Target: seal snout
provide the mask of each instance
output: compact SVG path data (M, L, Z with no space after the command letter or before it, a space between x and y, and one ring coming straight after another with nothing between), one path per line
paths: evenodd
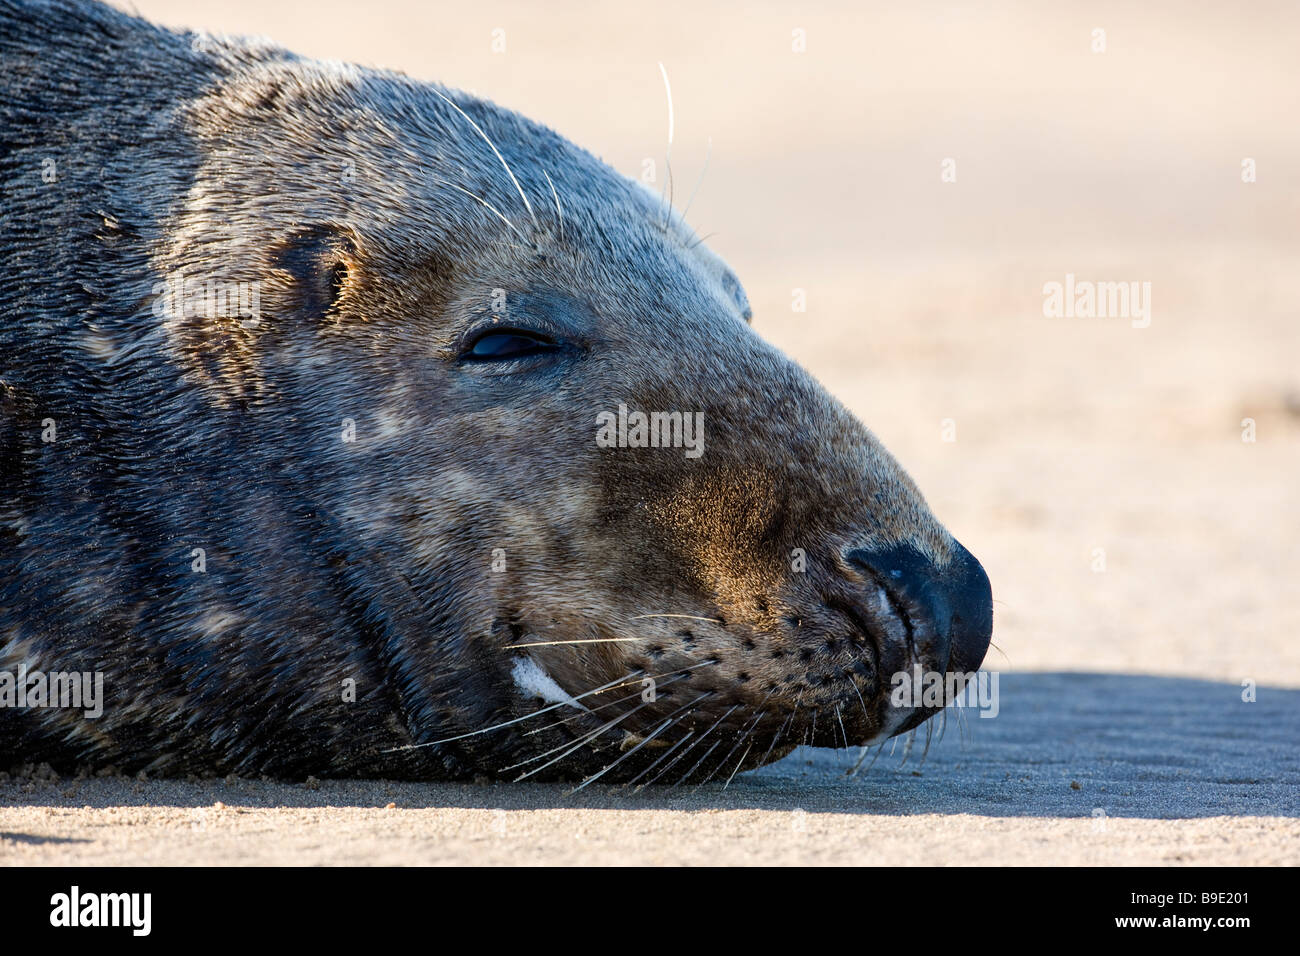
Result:
M901 544L880 550L851 549L843 555L850 565L866 574L877 587L885 592L907 622L909 636L916 661L939 671L967 672L976 670L982 662L990 641L992 628L992 603L989 579L981 565L968 550L954 540L952 558L943 566L937 565L909 544Z

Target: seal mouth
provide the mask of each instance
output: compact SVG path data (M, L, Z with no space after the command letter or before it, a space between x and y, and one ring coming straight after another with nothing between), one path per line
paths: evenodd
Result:
M652 662L642 641L627 661L636 668L620 678L584 691L568 691L544 663L531 653L516 656L510 674L521 710L520 745L493 771L508 779L570 779L584 774L583 785L596 779L627 784L703 782L755 768L784 756L801 743L842 748L880 736L890 715L879 695L880 660L906 631L896 604L886 601L890 620L883 624L840 601L823 605L840 623L804 637L826 649L820 655L805 648L781 676L755 688L755 679L721 654L687 658L679 651L662 653ZM729 642L738 643L731 628L722 628Z
M837 748L873 745L915 727L950 704L951 699L895 698L894 689L915 671L949 677L952 665L979 666L991 632L991 596L983 569L955 542L954 556L939 569L912 549L847 554L855 569L801 610L770 597L755 599L749 618L741 603L699 614L633 614L620 627L574 617L531 622L514 615L497 626L511 655L500 673L509 686L508 721L465 734L467 764L502 778L617 783L702 783L763 765L802 745ZM507 726L511 732L490 742L477 735Z

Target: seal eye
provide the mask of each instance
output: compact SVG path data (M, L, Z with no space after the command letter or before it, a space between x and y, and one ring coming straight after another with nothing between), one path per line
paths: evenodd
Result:
M554 351L559 347L554 341L540 334L524 330L513 329L499 330L493 329L476 339L465 352L463 357L471 360L482 361L501 361L522 358Z

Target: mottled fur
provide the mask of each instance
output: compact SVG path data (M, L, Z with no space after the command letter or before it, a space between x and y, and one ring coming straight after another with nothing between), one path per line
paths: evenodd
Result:
M0 709L0 761L111 762L130 770L449 776L496 772L587 733L641 704L641 676L658 675L659 696L543 773L568 776L601 768L672 716L678 723L609 778L625 774L687 731L724 742L699 773L745 738L731 762L751 767L799 743L863 743L905 726L886 710L884 675L916 658L943 670L949 651L875 603L876 586L843 553L906 544L942 569L957 547L880 444L804 372L753 333L737 281L651 194L544 127L473 97L383 71L306 60L274 47L174 33L95 3L0 1L0 479L0 667L105 673L105 712ZM676 450L597 448L595 416L622 403L634 409L703 411L707 453L693 461ZM493 320L494 289L505 291L503 325L525 323L569 344L563 355L520 368L462 361L466 332ZM260 319L158 316L157 284L180 274L260 288ZM595 716L567 707L499 731L416 748L524 715L542 706L510 677L518 657L528 654L572 696L623 678L627 686L584 700ZM531 210L471 118L498 147ZM510 649L507 645L580 640L601 642ZM807 572L792 572L792 550L807 552Z

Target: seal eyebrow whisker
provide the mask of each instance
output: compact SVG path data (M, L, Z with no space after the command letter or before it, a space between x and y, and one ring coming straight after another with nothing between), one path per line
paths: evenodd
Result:
M696 183L685 207L680 215L683 222L685 222L691 207L702 184L708 169L712 150L712 139L710 136L707 141L706 155L702 169Z
M719 234L715 231L698 238L686 248L688 252L709 239Z
M668 110L668 141L665 159L665 163L667 174L664 189L661 193L661 203L663 202L665 190L667 194L667 201L666 214L663 226L666 229L671 220L672 212L672 197L673 179L671 165L671 152L674 136L674 114L671 90L667 73L663 63L659 61L658 65L665 85Z
M541 231L528 198L505 159L490 138L464 110L448 97L435 87L431 87L432 91L456 110L479 134L489 146L503 166L518 191L533 222L534 228Z
M526 239L520 230L502 213L494 206L486 200L456 184L443 179L436 179L435 182L448 186L461 192L470 198L480 203L496 215L522 239Z
M559 238L562 244L564 238L564 234L563 213L557 191L547 171L543 168L542 172L551 190L556 207L559 220Z

